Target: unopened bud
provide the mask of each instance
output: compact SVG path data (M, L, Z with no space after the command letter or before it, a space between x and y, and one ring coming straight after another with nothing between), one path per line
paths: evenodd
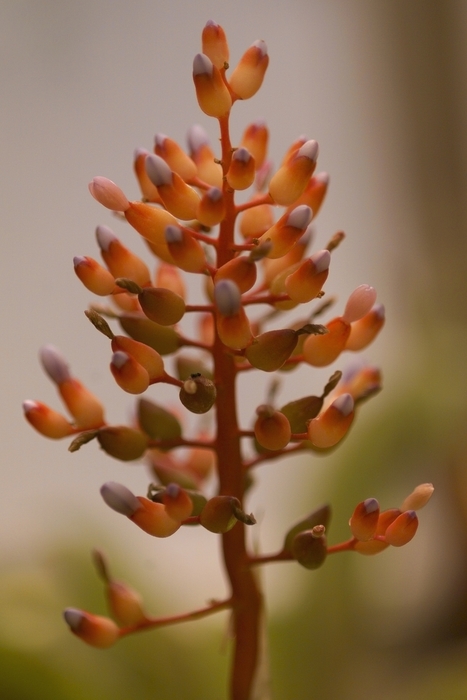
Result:
M108 209L119 212L125 212L129 205L129 202L121 189L112 181L104 177L96 176L89 184L89 190L92 196L101 204Z
M255 177L255 160L245 147L240 147L234 151L228 171L226 175L227 182L230 187L235 190L244 190L251 186Z
M115 289L115 283L114 276L105 268L92 258L87 256L75 256L73 259L74 270L77 276L87 289L93 293L102 296L106 296L112 293Z
M150 155L146 158L145 165L148 176L153 183L158 188L158 193L166 209L174 216L183 220L194 219L199 204L200 198L196 191L188 185L177 173L172 171L165 161L160 157L156 155Z
M316 141L310 140L301 146L290 160L289 160L278 170L272 178L269 184L269 193L275 203L284 206L288 206L294 203L304 191L316 166L316 162L318 154L318 145Z
M405 498L400 508L401 511L411 510L415 511L419 510L425 506L431 498L434 491L434 486L430 483L425 483L417 486L410 495Z
M144 343L139 342L126 336L119 335L112 337L111 345L113 352L122 351L130 355L141 365L142 365L148 374L150 380L160 378L164 373L164 364L161 355L155 350Z
M193 77L198 103L202 111L209 116L220 118L224 116L229 112L232 102L229 91L224 82L218 69L205 54L197 54L193 62Z
M73 434L75 430L68 420L63 415L40 402L26 399L23 403L23 409L25 417L32 426L41 434L46 437L53 439L59 439Z
M185 302L179 295L167 289L152 287L145 287L138 295L139 302L144 313L149 319L163 326L170 326L176 324L184 316L185 310Z
M385 313L384 306L380 304L376 304L367 314L358 320L351 324L351 328L349 336L346 342L345 350L358 351L365 348L375 339L385 322Z
M175 483L169 483L163 493L162 501L166 509L167 514L172 518L181 522L191 516L193 509L193 503L187 491Z
M98 226L96 229L96 239L101 250L101 254L106 264L114 278L124 277L130 279L140 285L149 284L150 276L149 270L145 262L122 244L108 226Z
M321 290L328 276L331 256L327 250L323 250L316 253L304 262L293 272L285 278L285 289L292 300L301 303L305 303L315 298Z
M367 314L373 306L376 299L376 290L369 285L363 284L358 287L353 291L348 300L344 311L343 318L349 323L355 322L359 320Z
M210 187L201 197L196 215L198 221L205 226L211 227L216 225L222 221L225 215L225 205L221 189L216 187Z
M306 206L299 206L289 212L286 212L274 225L261 236L260 243L270 239L272 245L272 249L267 258L280 258L286 254L298 241L310 223L312 216L312 212L310 208Z
M260 445L266 449L275 451L283 449L289 443L291 436L291 430L289 422L285 415L269 406L259 406L256 411L258 416L255 423L254 428L255 437Z
M270 229L274 224L273 207L269 204L260 204L244 210L240 217L240 232L245 239L258 238ZM263 198L261 194L256 194L249 200L252 202L259 198Z
M177 226L170 225L165 228L165 237L168 249L177 267L187 272L199 273L205 271L207 264L206 257L203 249L199 242L187 231Z
M253 157L255 162L255 166L257 170L262 166L265 161L267 153L267 148L269 136L268 129L263 121L258 121L249 125L244 132L240 145L246 148L250 152Z
M217 270L214 279L214 284L217 285L220 280L230 280L234 282L241 294L246 292L254 286L257 276L257 271L255 263L248 256L239 256L229 261Z
M106 453L115 458L124 461L130 461L138 459L143 455L148 446L148 440L146 435L140 431L126 426L109 426L99 430L97 438L102 448Z
M152 321L147 318L140 317L130 314L121 314L118 319L121 328L132 338L149 346L162 355L167 355L173 353L180 347L181 341L180 337L174 328L167 326L163 326Z
M407 510L399 515L387 528L385 532L385 539L388 544L398 547L407 544L415 535L418 528L418 518L414 510Z
M186 380L180 390L179 397L182 404L192 413L201 414L205 413L211 409L215 402L217 394L216 388L213 382L207 378L197 374L193 374L190 378Z
M118 350L113 354L110 365L111 372L119 386L128 393L137 394L143 393L149 387L149 376L147 370L133 357L125 352Z
M99 648L109 648L119 639L119 629L115 622L106 617L99 616L80 610L73 608L68 608L63 612L64 618L70 629L75 635L91 646Z
M227 39L223 28L213 20L209 20L203 29L202 36L202 51L212 62L218 69L222 69L229 61L229 49Z
M192 160L175 141L171 139L164 134L156 134L155 139L155 154L163 159L172 171L177 174L187 183L197 175L197 169L195 164Z
M243 55L230 77L229 82L231 88L236 95L241 99L247 99L253 96L260 88L269 62L266 43L262 40L257 40L253 44Z
M373 537L376 532L380 511L378 501L373 498L369 498L357 505L350 520L349 525L353 535L357 540L366 541Z
M107 482L101 487L100 492L105 503L113 510L128 517L132 516L141 506L137 498L128 488L121 484L116 482Z
M291 329L276 330L268 331L256 337L251 344L245 350L245 356L253 367L269 372L275 371L281 367L291 355L297 344L298 338L297 332Z
M350 394L342 394L330 404L328 408L316 418L311 420L308 426L308 437L314 446L321 448L328 448L337 444L347 433L353 421L354 415L354 402Z
M324 562L327 556L327 545L325 535L319 535L314 529L304 531L297 534L294 538L291 545L291 552L294 559L304 567L311 570L319 568Z
M145 149L136 149L134 153L134 171L139 184L143 198L146 202L161 203L161 200L156 187L149 178L146 171L145 163L146 159L151 153Z
M346 322L343 318L338 317L326 324L327 333L320 335L310 335L305 341L303 347L303 355L306 362L313 366L319 367L328 365L335 361L344 349L350 333L350 324Z
M299 205L304 204L308 206L312 209L314 217L315 219L318 214L325 197L329 184L329 174L322 172L311 177L305 189L298 199L296 200L295 205Z
M188 140L190 152L190 156L197 166L199 178L213 187L222 188L223 174L221 165L217 162L214 154L209 144L208 136L205 130L199 125L193 125L188 132Z

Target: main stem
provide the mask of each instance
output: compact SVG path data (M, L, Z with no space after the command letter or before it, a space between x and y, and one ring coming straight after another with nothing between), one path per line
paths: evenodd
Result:
M230 684L230 700L251 700L256 671L260 656L260 636L262 612L262 596L255 576L248 562L245 525L239 521L233 529L222 535L222 546L224 563L231 587L234 645ZM217 390L217 425L216 446L219 480L219 494L236 497L243 504L245 482L237 415L236 394L236 369L234 357L221 342L216 333L213 353L215 378ZM234 257L234 230L236 213L232 191L224 183L224 199L226 206L226 215L220 226L217 259L218 268ZM229 136L228 117L220 120L223 171L225 175L230 163L232 150Z

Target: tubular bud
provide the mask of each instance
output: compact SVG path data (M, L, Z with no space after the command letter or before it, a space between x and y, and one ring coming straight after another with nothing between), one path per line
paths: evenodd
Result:
M205 413L211 409L215 402L217 394L215 384L209 379L199 374L192 374L190 378L185 381L179 393L179 397L182 404L191 412L197 414L201 414Z
M240 350L244 348L250 343L253 338L248 318L243 308L241 306L238 312L228 316L224 316L219 313L216 316L216 325L219 336L223 344L234 350Z
M202 224L209 227L217 225L225 216L225 205L222 192L218 187L210 187L201 197L196 215L197 220Z
M58 385L70 379L71 375L68 364L63 356L58 349L51 345L46 345L41 348L39 352L39 357L44 370L53 382Z
M245 147L240 147L235 150L232 156L230 166L226 175L227 182L230 187L235 190L242 190L246 189L252 185L255 177L255 160Z
M134 162L133 160L134 171L139 184L142 196L145 201L156 203L162 203L156 187L149 178L146 171L145 163L147 156L151 155L150 152L145 149L136 149L134 153Z
M275 451L283 449L289 443L291 436L291 430L289 422L285 415L279 411L275 410L270 406L263 405L258 407L256 411L257 417L254 427L255 436L259 444L266 449Z
M28 421L38 432L46 437L53 439L59 439L74 434L75 430L68 420L63 415L44 404L37 401L27 400L23 402L23 410L25 417Z
M196 215L197 210L200 198L196 191L188 185L177 173L172 171L166 162L162 158L157 155L150 155L146 157L145 165L147 174L150 179L157 188L160 197L166 209L174 216L180 219L185 220L193 219Z
M260 243L270 240L272 244L272 248L267 258L280 258L288 252L302 236L311 220L312 216L312 212L310 208L306 206L295 207L291 212L287 212L266 232L259 239Z
M255 165L257 170L262 166L266 159L269 134L268 130L264 122L260 120L249 125L244 132L242 138L240 145L248 150L254 158Z
M171 139L164 134L156 134L155 139L155 154L163 159L172 171L177 174L186 182L192 180L197 174L197 167L193 161L174 140Z
M204 27L202 34L202 51L212 62L219 70L226 67L229 61L229 49L227 39L223 28L212 20L209 20Z
M239 99L247 99L253 96L260 88L269 62L266 43L262 40L258 40L252 44L243 55L229 79L229 83L232 90Z
M373 498L369 498L357 505L350 519L349 524L353 536L360 541L367 541L375 535L378 524L380 512L379 504L377 500Z
M327 555L327 544L325 535L317 536L313 530L306 530L297 534L292 541L291 548L291 554L296 561L306 568L312 570L319 568L325 562Z
M178 225L177 219L168 212L163 209L141 202L131 202L129 207L125 213L125 217L130 224L147 242L153 252L160 258L166 262L173 264L173 260L171 257L166 245L164 232L167 225Z
M181 297L168 289L152 287L145 287L138 295L139 302L144 313L149 319L163 326L168 326L176 324L183 316L185 312L185 303Z
M257 275L257 271L255 263L248 256L239 256L226 263L218 269L214 277L214 283L216 284L221 280L227 279L233 281L239 289L240 293L244 293L253 287L256 281Z
M103 450L111 456L122 461L130 461L138 459L143 455L148 446L148 438L142 431L125 426L107 426L98 431L97 438Z
M415 535L418 528L418 518L414 510L409 510L400 514L387 528L385 532L385 540L389 545L398 547L403 546L409 542Z
M167 355L176 351L180 346L181 342L180 337L174 328L163 326L148 319L128 314L121 314L118 319L122 328L130 337L151 347L162 355Z
M137 498L128 488L121 484L116 482L107 482L101 487L100 492L105 503L113 510L128 517L132 516L141 506Z
M143 393L149 387L149 375L145 368L133 357L125 352L119 350L113 353L110 365L111 372L119 386L128 393L137 394Z
M193 125L188 132L188 139L190 156L197 166L200 179L213 187L222 188L223 177L222 168L216 160L215 156L209 144L208 136L204 129L199 125Z
M99 616L80 610L73 608L67 608L63 614L65 620L73 634L74 634L88 644L97 648L109 648L119 639L119 629L115 622L106 617Z
M232 100L229 91L224 82L219 70L206 55L200 53L195 56L193 63L193 77L198 103L202 111L209 116L220 118L226 115L229 111L232 104Z
M130 518L135 524L148 534L156 537L163 538L170 536L176 532L181 527L181 521L170 516L167 511L165 505L151 501L144 497L136 497L142 507L137 510Z
M380 304L376 304L366 315L351 324L350 334L346 342L345 349L352 351L358 351L365 348L375 339L385 322L385 311L384 306Z
M317 216L327 191L329 184L329 174L322 172L311 177L305 189L298 199L296 200L295 205L305 204L311 208L315 219Z
M89 390L76 379L71 378L59 384L58 387L59 392L64 402L74 419L76 428L84 430L101 427L104 423L104 409L101 401L94 396Z
M292 273L285 280L285 288L288 294L293 301L301 303L309 302L317 296L321 290L328 276L331 256L328 250L323 250L316 253L304 262Z
M343 394L333 401L327 409L309 422L308 427L308 437L314 446L321 448L328 448L337 444L347 433L353 421L354 415L354 402L350 394Z
M170 225L165 228L165 237L168 249L173 259L176 266L187 272L200 273L204 271L207 265L205 253L201 245L188 231L177 226Z
M73 259L74 270L77 276L88 290L100 296L106 296L112 293L115 289L115 285L114 276L105 268L92 258L87 256L75 256Z
M168 484L163 494L163 504L165 507L167 514L173 519L181 522L188 518L192 514L193 508L193 504L191 499L186 490L182 488L176 483Z
M360 400L372 395L381 389L381 383L382 381L380 369L373 367L364 367L353 373L342 382L337 389L337 393L350 393L355 401Z
M91 195L101 204L108 209L119 212L125 212L129 205L129 202L123 192L113 181L101 176L96 176L88 185Z
M269 193L275 203L284 206L288 206L294 203L304 191L316 166L316 162L318 154L318 145L316 141L310 140L301 146L292 158L281 167L273 176L269 184Z
M305 341L303 347L303 355L306 362L313 366L321 367L332 363L341 353L344 349L350 333L350 324L345 321L342 317L338 317L326 324L328 332L322 335L310 335Z
M260 204L247 209L241 213L240 220L240 232L245 239L257 238L268 231L274 224L273 207L269 204ZM249 201L251 202L263 197L259 194L255 194Z
M355 322L359 320L367 314L373 306L376 299L376 290L369 285L363 284L358 287L353 291L348 300L344 311L343 318L349 323Z
M218 534L224 533L233 528L237 521L237 519L234 514L233 503L236 500L229 496L216 496L208 500L200 514L200 523L203 527L211 532Z
M202 481L209 477L212 472L215 462L214 453L212 449L198 447L194 447L189 452L183 467L190 473L193 474L197 481Z
M130 279L138 284L143 285L148 284L150 280L150 274L147 265L137 256L124 246L114 234L108 226L98 226L96 229L96 238L101 251L101 255L114 278L123 277Z
M161 356L157 351L145 344L128 337L119 335L112 338L111 347L114 352L122 351L135 359L145 370L149 376L150 380L158 379L164 375L164 364Z
M298 338L297 331L290 329L275 330L268 331L256 337L250 345L245 348L245 356L251 364L258 369L269 372L275 371L281 367L291 355L297 344Z
M434 491L434 486L430 483L425 483L417 486L410 495L405 498L400 508L401 511L406 511L411 510L415 511L419 510L425 506L431 498Z
M140 594L126 584L116 581L110 581L106 587L106 595L111 613L121 625L135 625L146 619L146 615L143 608L142 599Z
M162 261L158 267L155 276L155 287L163 287L177 294L185 300L186 294L186 289L184 281L177 267Z

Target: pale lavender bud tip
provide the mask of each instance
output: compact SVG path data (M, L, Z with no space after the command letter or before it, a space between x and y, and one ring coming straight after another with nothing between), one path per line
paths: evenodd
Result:
M128 354L122 351L116 351L112 356L111 360L111 364L117 368L118 370L128 362L130 358Z
M331 405L337 409L344 417L351 413L354 407L354 401L352 397L349 393L346 393L341 395L334 400Z
M146 157L145 164L146 173L153 184L157 187L164 185L170 185L172 182L172 171L165 161L159 156L151 154Z
M74 608L68 608L64 610L63 615L64 618L71 630L76 631L78 630L81 624L82 620L84 616L82 611Z
M22 407L25 414L29 413L31 411L36 409L38 405L36 401L30 400L26 400L22 402Z
M303 156L308 158L314 162L316 161L318 156L319 148L317 141L313 140L309 140L302 145L299 149L297 153L297 157Z
M154 142L156 146L158 146L163 147L164 143L167 138L167 135L162 133L157 133L154 138Z
M174 483L169 483L166 488L166 492L169 497L172 498L177 498L180 492L180 487L178 484Z
M103 499L108 506L115 511L128 517L134 514L142 506L134 494L125 486L116 482L107 482L101 487L100 492Z
M314 175L314 179L320 183L327 185L328 184L330 180L330 175L326 172L321 172Z
M214 187L212 187L208 189L206 193L208 198L214 203L218 202L222 197L222 192L220 188Z
M291 211L287 218L287 225L299 229L305 229L311 221L312 215L312 211L310 207L306 205L300 205Z
M150 154L150 153L147 149L141 148L136 148L134 151L133 156L133 160L136 161L139 157L143 155L146 156Z
M203 127L199 125L194 125L188 130L187 137L188 145L191 153L196 153L200 147L209 143L209 138L207 133Z
M263 40L256 40L251 46L255 47L261 52L262 56L266 56L268 52L266 42Z
M73 259L73 264L75 268L79 266L81 264L86 262L86 258L83 256L74 256Z
M232 280L225 279L219 281L214 288L214 301L221 315L226 316L231 316L239 311L241 304L241 296L239 288Z
M68 365L66 361L57 348L51 345L42 347L39 353L41 364L48 375L55 383L60 384L71 377Z
M112 230L108 227L103 225L99 225L96 229L96 237L99 247L104 251L108 251L109 248L112 242L118 240Z
M202 75L207 75L211 76L213 72L213 65L211 61L205 54L200 53L195 56L193 63L193 76Z
M309 245L312 241L315 236L315 231L314 226L312 221L307 227L302 235L298 240L297 244L305 247Z
M385 317L385 308L383 304L378 303L374 305L372 311L376 314L377 314L379 318L384 319Z
M220 26L215 22L216 21L209 19L211 20L208 20L205 26L208 27L212 27L216 28Z
M247 149L243 147L240 147L235 150L232 157L235 161L236 160L246 163L250 160L252 156L251 155Z
M330 262L331 260L331 256L328 250L320 250L310 257L315 266L316 272L319 273L329 268Z
M379 502L374 498L369 498L364 501L364 505L365 511L368 515L369 514L378 510L379 510Z
M166 243L180 243L183 239L182 231L181 228L175 225L167 225L164 232Z

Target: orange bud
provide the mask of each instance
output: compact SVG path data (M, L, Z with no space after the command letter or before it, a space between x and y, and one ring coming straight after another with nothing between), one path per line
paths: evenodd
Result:
M258 40L252 44L243 55L229 79L229 83L232 90L239 99L247 99L253 96L260 88L269 62L266 43L262 40Z
M135 230L146 239L151 249L158 257L167 262L173 264L173 261L167 248L165 237L165 229L167 225L178 225L178 220L168 212L160 208L141 202L131 202L129 207L125 213L126 219Z
M292 300L301 303L309 302L317 296L321 290L328 276L331 257L329 251L325 250L316 253L307 260L302 263L298 268L285 279L285 289Z
M350 334L346 342L345 349L352 351L358 351L365 348L375 339L385 322L385 311L383 305L377 304L364 316L351 324Z
M263 121L258 121L249 125L244 132L240 145L247 149L254 158L256 169L260 169L266 159L269 134L268 129Z
M349 524L353 536L360 541L367 541L375 535L378 523L380 513L379 504L377 500L373 498L369 498L357 505L351 517Z
M380 369L373 367L363 367L354 372L350 376L346 376L345 380L337 388L336 393L350 393L355 401L365 398L375 393L380 390L382 379Z
M297 344L298 338L297 332L291 329L276 330L268 331L256 337L250 345L245 348L245 356L252 365L257 368L267 372L275 371L281 367L291 355Z
M109 648L119 639L119 629L115 623L108 618L91 614L87 612L73 608L67 608L64 612L64 618L70 629L75 635L91 646L99 648Z
M284 206L288 206L295 202L304 191L316 166L316 162L318 154L318 145L316 141L310 140L301 146L292 158L281 167L274 175L269 184L269 193L275 203Z
M280 258L288 252L302 236L311 220L312 216L312 212L310 208L305 206L300 206L285 214L266 232L259 239L260 243L270 240L273 246L267 258Z
M327 191L329 183L329 174L322 172L311 177L305 189L298 199L296 200L295 205L299 205L303 204L308 206L312 209L314 218L317 216Z
M223 28L212 20L209 20L204 27L202 34L202 51L212 62L218 69L222 69L229 61L229 49L227 39Z
M155 287L163 287L177 294L185 300L186 294L186 289L184 281L178 269L174 265L163 262L161 262L157 269L155 277Z
M385 532L385 539L388 544L398 547L403 546L409 542L415 535L418 528L418 518L414 510L409 510L400 514L387 528Z
M71 378L59 384L58 389L61 396L64 402L74 419L76 427L85 430L100 427L104 422L104 409L101 401L94 396L89 390L76 379Z
M183 220L187 220L195 218L200 199L196 191L185 182L177 173L172 171L165 161L157 155L149 155L146 159L145 163L146 171L153 184L157 187L159 195L166 209L174 216Z
M189 452L183 467L190 473L193 474L197 481L201 481L209 477L212 472L215 463L214 452L210 449L198 447L194 447Z
M233 509L233 502L237 500L229 496L216 496L207 501L200 514L200 524L205 528L211 532L218 534L224 533L233 528L237 521Z
M116 581L110 581L106 588L106 592L109 608L112 614L121 625L135 625L146 619L146 615L144 611L140 594L131 588L126 584Z
M146 171L145 162L148 155L151 155L150 152L144 149L137 149L134 153L134 171L139 184L143 199L150 202L161 203L161 200L156 187L149 178Z
M167 289L152 287L145 287L138 295L139 302L144 313L149 319L163 326L173 325L179 321L183 316L185 312L185 303L181 297Z
M66 418L61 414L38 401L27 400L23 402L23 409L25 417L32 426L41 434L46 437L53 439L59 439L73 434L76 431Z
M240 219L240 232L245 239L258 238L272 227L274 223L273 210L272 206L268 204L262 204L249 208L242 212ZM255 194L249 201L251 202L258 198L262 198L262 194Z
M255 436L259 444L266 449L271 450L280 450L287 446L291 437L291 430L289 422L285 415L269 406L263 405L258 407L256 411L257 417L254 427Z
M113 354L110 365L111 372L119 386L128 393L137 394L143 393L149 387L149 375L145 368L130 355L125 352L119 350Z
M241 294L252 288L256 281L257 272L255 263L248 256L239 256L226 263L218 269L214 277L214 283L216 284L223 279L230 279L236 284Z
M197 167L193 161L174 140L171 139L164 134L156 134L155 139L155 154L163 159L172 171L180 176L183 180L187 182L193 179L197 174Z
M216 225L222 221L225 215L225 205L222 192L218 187L212 187L203 194L199 203L196 215L197 220L205 226L211 227Z
M193 77L198 103L202 111L209 116L220 118L226 115L230 110L232 102L229 91L224 82L219 70L205 54L197 54L193 62Z
M252 339L252 334L248 318L241 304L241 297L239 288L232 280L226 279L221 280L214 286L214 299L217 311L216 316L217 331L222 342L227 346L233 349L241 349L247 346Z
M156 537L164 538L172 535L181 527L181 521L170 516L167 511L165 505L151 501L144 497L136 497L142 507L137 510L130 518L136 525L149 534Z
M231 163L226 175L227 182L230 187L235 190L244 190L251 186L255 177L255 160L245 147L240 147L235 150L232 156Z
M358 321L368 313L372 307L376 299L376 290L369 285L363 284L358 287L353 291L348 300L342 318L349 323Z
M190 156L197 166L199 178L213 187L222 188L223 176L222 168L216 160L215 156L209 145L209 141L206 131L199 125L193 125L188 132L188 139L190 152Z
M173 259L175 264L181 269L187 272L200 273L205 271L207 265L205 253L199 242L186 230L178 226L170 225L165 228L165 238L169 252Z
M187 492L177 484L171 483L166 488L163 494L163 504L165 507L168 515L175 520L182 521L191 516L193 509L193 504L191 499Z
M322 335L310 335L305 341L303 347L303 352L304 360L313 366L321 367L332 363L340 354L343 350L350 333L350 324L345 321L342 317L338 317L325 324L328 332Z
M400 508L401 511L414 510L414 511L419 510L425 506L431 498L434 491L433 483L425 483L417 486L410 495L405 498Z
M123 277L130 279L138 284L143 285L148 284L150 280L150 274L147 265L137 256L127 249L107 226L98 226L96 229L96 236L98 244L101 250L101 254L106 264L114 278Z
M355 543L354 550L364 555L374 555L388 548L389 544L384 541L376 539L371 539L365 542L359 541ZM388 526L400 515L401 511L397 509L391 509L380 512L376 530L373 536L384 536L385 533Z
M115 289L115 280L113 275L105 268L92 258L87 256L75 256L73 259L74 270L77 276L88 290L100 296L106 296L112 293Z
M98 432L97 438L103 450L111 456L122 461L132 461L138 459L143 455L147 448L148 438L143 432L126 426L107 426Z
M125 212L129 205L128 200L122 191L113 181L101 176L96 176L88 185L91 195L102 205L111 210L119 212Z
M265 259L263 264L264 276L264 284L270 289L277 277L287 270L287 275L282 277L281 293L285 293L285 279L292 271L298 269L298 264L303 258L310 240L312 232L312 224L310 224L299 238L295 245L282 257L273 259L269 258Z
M304 135L302 135L292 143L287 150L281 162L281 167L293 159L298 151L309 139Z
M308 437L314 446L321 448L328 448L337 444L347 433L353 421L354 415L354 402L350 394L343 394L334 400L327 409L309 422L308 427Z

